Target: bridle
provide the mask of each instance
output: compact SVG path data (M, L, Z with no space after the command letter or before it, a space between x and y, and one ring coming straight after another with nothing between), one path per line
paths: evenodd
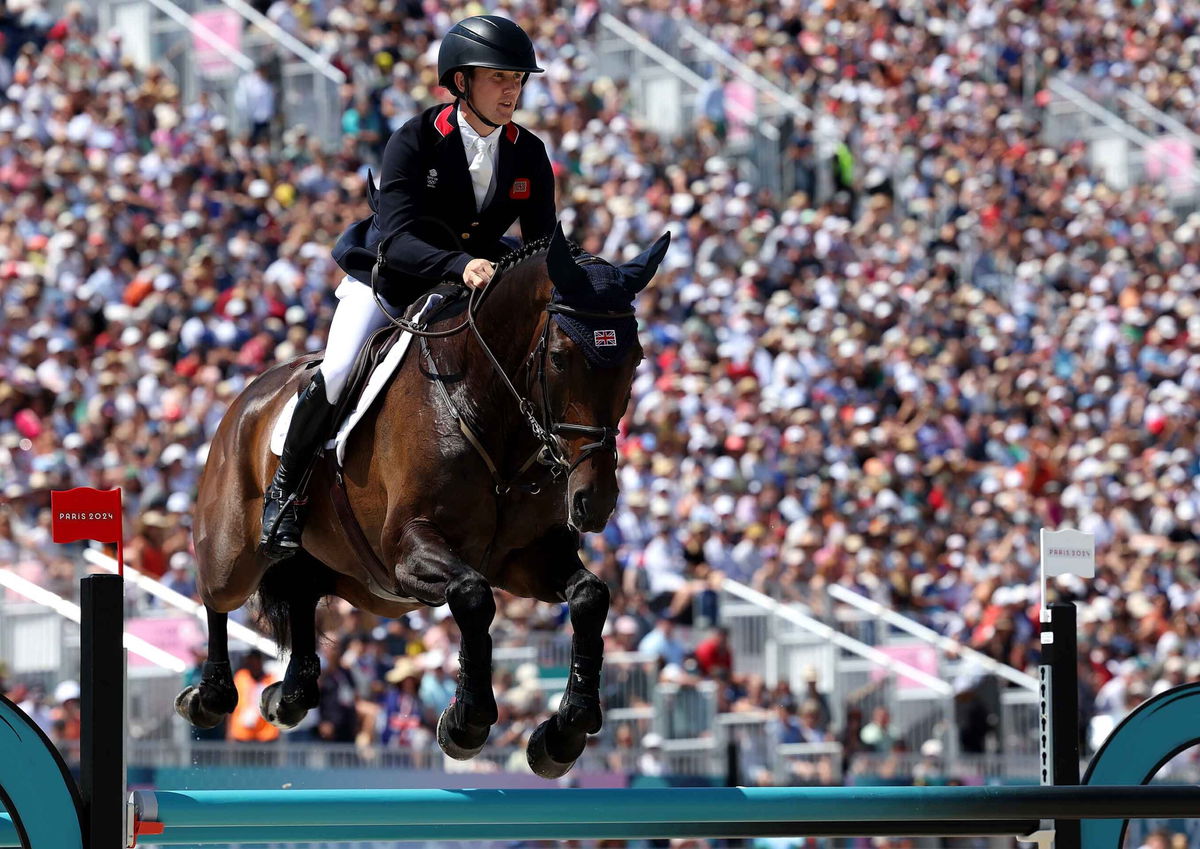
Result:
M538 359L537 378L541 392L543 418L539 421L531 401L518 395L513 387L509 385L534 433L543 444L543 457L538 458L541 462L552 467L552 478L571 473L594 453L601 451L609 451L616 455L616 441L619 431L617 427L583 425L567 422L555 422L551 420L549 380L546 363L548 357L550 326L554 313L582 319L617 319L634 317L634 311L607 312L587 311L552 302L543 309L546 315L538 342L526 363L527 370L531 360ZM562 441L554 438L564 434L592 437L596 440L583 446L573 462L568 462L561 452ZM530 383L534 376L530 372Z
M459 420L460 430L484 460L493 477L498 496L515 489L534 495L542 489L537 483L519 484L519 480L535 463L549 467L551 479L562 480L596 452L609 451L616 455L617 427L594 426L555 420L550 407L549 379L546 363L549 353L550 327L555 314L581 319L618 319L635 317L634 311L593 311L580 309L551 301L542 309L545 314L537 341L520 369L527 372L525 396L518 390L485 340L476 320L478 309L487 292L495 288L506 269L499 269L485 289L471 289L465 320L450 329L439 331L426 331L406 319L395 317L386 309L378 292L378 274L372 273L372 290L378 305L393 324L419 338L431 376L443 399ZM427 342L428 338L443 338L458 334L469 326L497 375L514 399L539 446L513 477L504 479L475 431L452 400L437 369ZM563 436L590 436L594 441L583 446L573 461L565 454ZM541 392L540 408L531 400L529 389L536 382ZM585 254L579 265L608 264L600 258Z

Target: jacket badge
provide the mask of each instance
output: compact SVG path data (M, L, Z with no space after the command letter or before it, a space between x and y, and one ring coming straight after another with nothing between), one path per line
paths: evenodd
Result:
M438 173L436 169L430 169L427 174L426 183L427 187L431 188L436 187L438 180Z
M510 190L510 198L515 199L525 199L529 198L531 189L529 178L519 178L515 179Z

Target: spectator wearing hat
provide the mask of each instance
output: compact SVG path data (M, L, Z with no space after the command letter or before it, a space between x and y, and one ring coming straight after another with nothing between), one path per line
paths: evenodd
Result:
M177 551L169 558L169 571L161 580L164 586L189 599L193 598L197 595L196 572L195 558L189 553L185 551Z
M159 510L148 510L140 518L135 527L135 532L132 538L125 546L125 556L127 565L148 576L161 579L168 571L168 561L163 539L170 524L167 517Z
M391 670L385 675L385 679L392 687L384 697L380 741L383 747L408 749L417 752L422 751L432 741L432 730L436 718L421 700L419 692L424 671L415 658L406 655L397 658Z
M642 737L641 744L642 751L637 760L637 773L643 776L660 777L667 774L667 766L663 754L663 739L661 735L655 732L649 732Z
M55 688L53 695L54 707L50 709L51 738L69 764L79 763L79 745L81 730L81 693L79 683L72 679L60 682Z

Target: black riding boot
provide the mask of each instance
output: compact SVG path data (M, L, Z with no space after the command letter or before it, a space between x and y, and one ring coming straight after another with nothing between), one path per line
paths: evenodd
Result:
M302 532L304 499L302 489L303 479L314 456L329 436L335 407L328 403L322 374L318 370L297 402L281 454L280 462L273 479L265 494L260 551L270 560L280 560L295 554L300 546Z

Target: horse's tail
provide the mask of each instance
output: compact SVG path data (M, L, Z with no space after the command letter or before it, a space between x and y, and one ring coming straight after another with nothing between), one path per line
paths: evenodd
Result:
M334 591L330 571L322 564L311 558L301 556L292 558L269 568L263 576L258 587L258 597L259 607L272 637L281 648L290 647L292 638L291 615L292 604L303 604L306 608L317 599ZM318 645L323 634L317 630Z

